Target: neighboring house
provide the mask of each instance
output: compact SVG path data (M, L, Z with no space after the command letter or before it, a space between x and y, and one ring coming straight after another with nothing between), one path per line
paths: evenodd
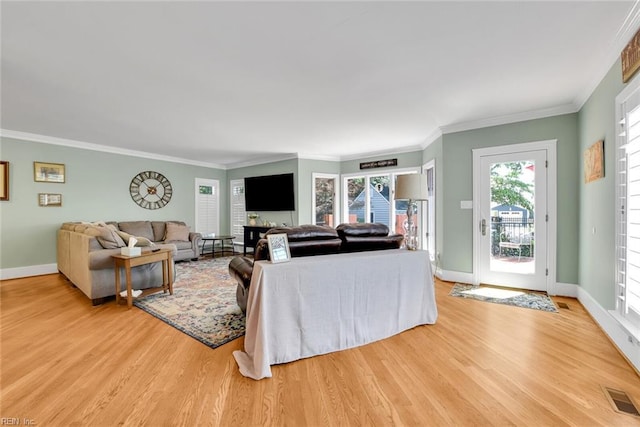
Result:
M364 204L365 198L365 191L363 190L353 201L349 210L352 215L355 214L357 218L357 222L378 222L390 226L390 211L389 190L389 186L384 186L379 193L374 186L370 184L371 204L370 217L368 221L365 221L365 208Z
M497 217L501 218L502 222L508 222L512 223L517 222L527 223L529 218L529 213L527 209L517 206L504 204L491 208L492 217ZM530 217L533 219L533 216Z

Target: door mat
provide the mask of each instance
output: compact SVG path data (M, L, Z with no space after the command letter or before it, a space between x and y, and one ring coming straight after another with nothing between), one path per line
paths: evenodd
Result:
M550 297L545 294L515 289L506 289L483 286L476 286L456 283L453 287L449 294L450 296L459 297L494 303L557 313L558 309Z

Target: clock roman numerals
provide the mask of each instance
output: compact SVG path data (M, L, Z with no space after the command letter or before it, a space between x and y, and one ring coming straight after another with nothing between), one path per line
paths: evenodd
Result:
M132 180L130 184L130 194L134 202L143 208L152 210L162 208L168 204L172 196L173 190L170 181L160 173L153 171L144 171L136 175Z

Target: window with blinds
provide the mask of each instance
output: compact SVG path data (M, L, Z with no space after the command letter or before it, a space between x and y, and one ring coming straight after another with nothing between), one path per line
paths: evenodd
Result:
M244 230L243 226L246 225L246 217L244 190L244 180L242 179L230 181L230 202L231 210L230 214L231 222L231 234L236 236L235 242L239 243L244 243Z
M219 233L219 182L215 180L196 178L196 230L203 234Z
M640 86L637 80L634 85L630 85L616 98L617 114L619 129L617 140L616 155L616 304L616 313L637 332L640 327Z

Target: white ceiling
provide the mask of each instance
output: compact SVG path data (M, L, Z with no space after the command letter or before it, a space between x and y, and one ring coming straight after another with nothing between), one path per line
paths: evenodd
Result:
M120 153L132 150L226 168L295 155L307 158L346 159L424 147L442 132L577 111L616 59L638 26L635 1L503 2L148 2L1 2L1 126L3 135L88 147L105 146Z

